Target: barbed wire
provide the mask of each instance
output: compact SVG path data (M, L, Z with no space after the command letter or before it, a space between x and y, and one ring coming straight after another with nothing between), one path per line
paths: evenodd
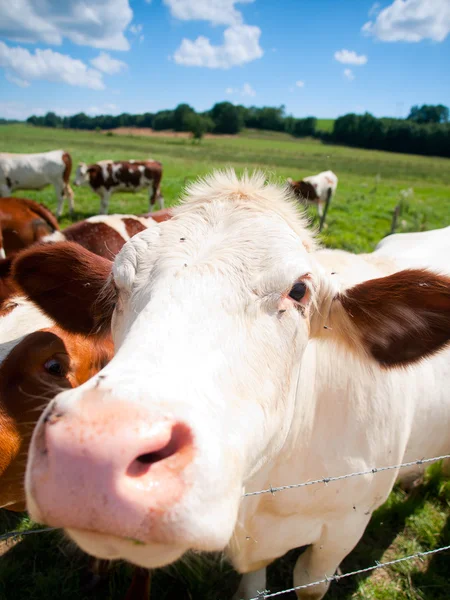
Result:
M450 545L448 545L443 547L423 552L418 552L414 554L382 563L376 563L375 565L362 569L339 575L335 575L307 584L297 586L277 592L271 593L268 589L257 593L259 594L250 600L264 600L285 594L287 593L309 588L324 583L329 583L333 581L337 582L344 578L362 574L404 562L409 560L420 559L427 556L450 550Z
M47 532L56 530L59 528L51 527L45 527L47 528L34 529L23 531L16 531L10 532L0 535L0 541L3 541L24 536L27 535Z
M385 471L425 464L445 459L450 458L450 454L431 458L424 459L382 467L375 467L364 471L354 472L349 474L332 477L325 477L320 479L294 484L275 487L271 486L270 488L253 492L248 492L243 495L244 497L253 496L269 493L273 494L280 491L299 488L313 485L321 483L325 484L358 476L374 474Z

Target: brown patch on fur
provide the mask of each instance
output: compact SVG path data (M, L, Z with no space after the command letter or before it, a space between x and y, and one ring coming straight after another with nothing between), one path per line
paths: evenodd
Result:
M356 328L364 346L373 357L383 366L387 367L410 364L434 354L450 342L450 278L420 269L412 269L398 272L386 277L366 281L351 288L337 298Z
M11 276L12 257L7 258L0 260L0 316L3 316L12 310L13 306L5 312L6 309L3 304L5 300L6 300L18 292L18 291Z
M292 181L290 184L294 193L298 198L313 202L317 201L318 197L317 193L315 189L311 183L301 180L299 181Z
M123 222L126 228L126 230L129 236L132 237L138 233L146 229L146 226L142 224L139 220L127 217L128 218L123 218L121 219Z
M109 332L111 319L114 308L115 288L110 277L112 262L92 253L75 242L58 242L53 244L43 244L26 250L19 255L13 263L12 272L15 281L19 288L54 321L69 332L87 335L104 335Z
M166 221L172 218L172 209L166 208L153 212L151 212L141 215L138 216L146 218L151 218L157 222L158 223Z
M95 190L103 186L104 186L104 180L102 170L100 165L95 164L88 167L87 172L89 175L89 183L91 187Z
M86 220L74 224L66 228L63 232L67 240L75 242L96 255L112 260L121 249L126 240L114 229L105 223L101 222L93 223Z
M72 167L72 161L70 153L64 152L62 156L62 160L65 166L65 168L63 174L63 180L66 185L69 184Z

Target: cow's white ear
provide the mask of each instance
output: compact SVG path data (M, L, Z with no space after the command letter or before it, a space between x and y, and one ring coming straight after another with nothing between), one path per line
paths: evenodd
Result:
M364 282L334 296L329 308L328 317L315 332L316 336L331 338L358 353L366 353L384 367L391 367L410 364L434 354L450 343L450 278L424 270L412 269L398 272L384 278L374 279Z
M288 183L291 184L292 184L293 181L292 178L288 177L287 180Z

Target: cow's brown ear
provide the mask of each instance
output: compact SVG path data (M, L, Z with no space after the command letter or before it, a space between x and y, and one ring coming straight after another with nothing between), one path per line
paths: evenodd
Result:
M336 297L331 306L329 327L323 334L336 336L353 346L362 347L382 366L389 367L411 364L435 353L450 343L450 278L427 271L411 269L398 272L386 277L367 281L357 285Z
M110 277L112 262L94 254L74 242L59 242L52 244L44 244L32 247L18 254L12 266L12 275L17 286L55 322L68 331L88 335L98 335L109 331L112 314L114 309L115 287Z

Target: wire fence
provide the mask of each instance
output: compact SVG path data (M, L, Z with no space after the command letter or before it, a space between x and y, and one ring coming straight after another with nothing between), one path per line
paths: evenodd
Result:
M347 573L338 575L334 575L308 584L293 587L278 592L270 593L270 591L266 590L259 592L257 596L250 600L264 600L296 591L313 587L317 585L334 581L338 582L342 579L374 571L375 570L391 566L411 560L419 559L445 551L450 550L450 545L439 548L423 552L418 552L414 554L382 563L377 563L372 566Z
M450 459L450 454L429 458L425 458L403 463L381 467L375 467L366 470L349 473L344 475L329 477L325 477L300 483L275 487L271 486L266 489L243 494L243 497L255 496L269 493L274 494L281 491L296 489L313 485L322 484L328 485L330 482L340 481L359 476L372 475L382 472L416 466L421 466L446 459ZM421 552L383 563L377 563L373 566L343 574L329 576L323 579L307 584L293 587L277 592L272 593L268 590L263 590L250 600L264 600L289 593L327 583L362 574L408 561L436 554L450 549L450 545L428 551ZM0 536L0 541L6 541L28 535L54 531L58 528L50 527L45 528L8 532Z

